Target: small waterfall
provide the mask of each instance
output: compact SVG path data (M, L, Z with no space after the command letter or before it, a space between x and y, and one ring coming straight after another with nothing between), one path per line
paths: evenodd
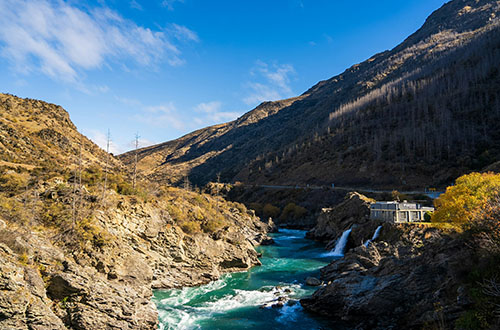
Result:
M377 239L380 233L381 228L382 230L382 226L378 226L374 233L372 238L366 241L364 244L365 247L368 247L370 243L376 239L376 237Z
M344 250L347 243L348 238L350 233L352 229L347 229L349 230L344 231L342 235L336 244L334 250L328 255L339 257L343 257L344 255Z

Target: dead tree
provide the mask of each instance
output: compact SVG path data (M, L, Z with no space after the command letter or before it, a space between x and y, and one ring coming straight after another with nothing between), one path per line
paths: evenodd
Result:
M110 131L108 128L107 139L106 155L105 170L104 172L105 176L103 188L102 197L102 204L104 204L105 200L105 195L107 187L108 173L109 157L110 137Z

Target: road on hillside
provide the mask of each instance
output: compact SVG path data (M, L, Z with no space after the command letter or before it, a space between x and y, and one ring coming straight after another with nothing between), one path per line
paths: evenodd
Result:
M395 190L382 190L366 188L354 187L328 186L323 186L309 185L305 186L295 185L296 186L288 185L260 185L242 184L240 185L249 186L262 188L277 189L306 189L319 190L326 189L348 191L354 191L374 193L391 193ZM439 197L444 191L417 191L398 191L402 194L411 195L416 195L418 194L425 195L433 199Z

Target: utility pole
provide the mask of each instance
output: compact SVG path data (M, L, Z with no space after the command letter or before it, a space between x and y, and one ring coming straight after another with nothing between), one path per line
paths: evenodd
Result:
M219 186L220 182L220 173L221 172L217 173L217 177L216 190L216 209L218 213L219 211L219 194L220 190Z
M133 188L135 191L136 185L137 169L138 155L139 137L138 133L136 133L135 140L135 157L134 164L133 183Z
M83 151L84 141L82 136L80 143L79 160L79 170L78 168L79 173L78 177L79 185L79 208L78 206L79 211L81 211L82 205L83 196L82 181L82 165Z
M108 172L109 156L110 137L110 131L108 127L107 140L106 154L105 173L105 178L102 195L102 202L104 205L105 195L105 194L107 187Z

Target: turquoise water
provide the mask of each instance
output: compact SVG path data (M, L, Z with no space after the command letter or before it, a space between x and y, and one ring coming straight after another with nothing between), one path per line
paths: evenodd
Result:
M279 295L285 295L294 300L310 295L316 290L303 284L308 276L319 277L319 269L329 263L333 259L325 251L322 245L304 238L305 231L281 229L280 233L271 234L276 243L272 245L259 247L258 251L262 253L261 261L263 265L244 272L223 275L219 280L202 286L171 290L156 290L153 297L159 311L160 329L262 329L332 329L331 325L325 320L304 311L299 303L286 305L280 308L262 308L262 305L274 300Z

